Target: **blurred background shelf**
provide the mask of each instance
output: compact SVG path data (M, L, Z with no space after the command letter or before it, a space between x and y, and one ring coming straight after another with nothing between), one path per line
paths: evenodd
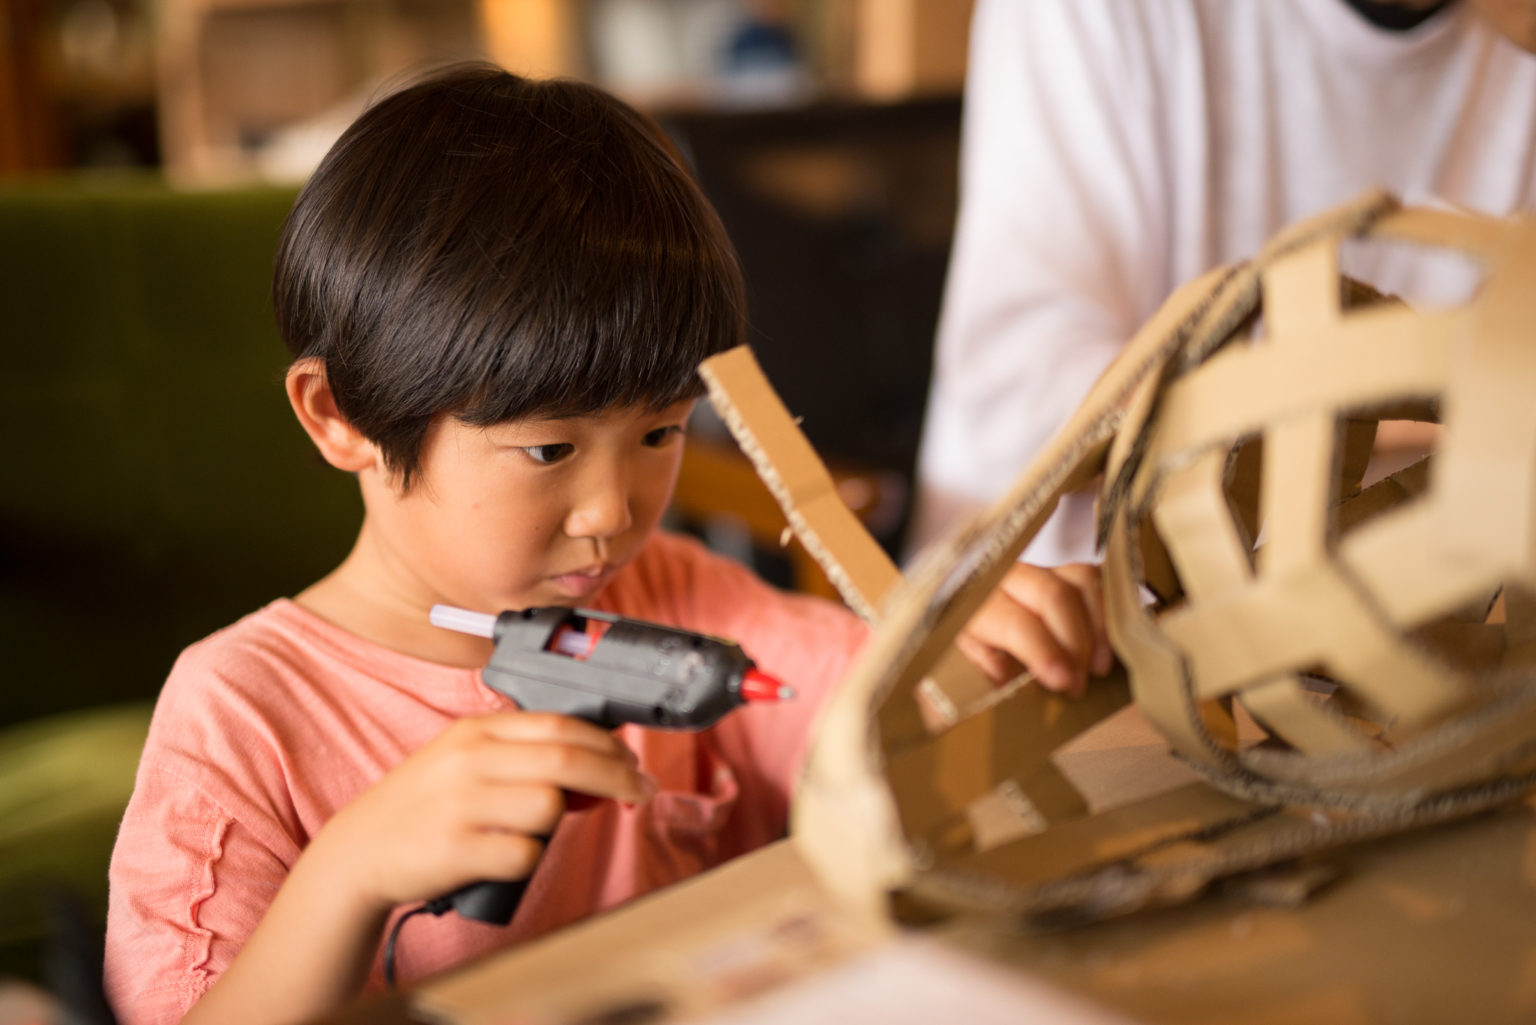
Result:
M160 167L179 184L202 185L255 180L301 180L315 157L376 90L409 69L449 59L484 57L523 74L572 76L596 82L645 107L783 107L828 100L883 103L959 92L964 70L970 0L5 0L0 15L0 176L122 164Z
M53 894L66 893L99 923L111 837L126 798L150 703L179 649L268 600L301 588L344 556L358 520L355 486L319 463L289 414L280 387L285 360L266 295L279 226L301 181L363 104L394 77L430 61L482 56L522 73L590 79L650 111L679 146L736 242L747 279L751 343L764 367L872 531L894 555L900 548L954 211L968 0L0 0L0 297L10 374L0 381L0 423L22 440L0 492L0 644L14 685L0 699L0 824L0 967L0 973L36 979ZM778 511L727 439L711 437L704 417L672 512L679 522L780 585L828 594L826 580L798 547L781 548Z

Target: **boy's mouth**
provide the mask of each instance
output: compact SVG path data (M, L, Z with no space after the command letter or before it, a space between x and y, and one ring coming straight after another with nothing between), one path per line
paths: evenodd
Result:
M595 564L580 569L556 575L550 578L554 585L569 597L577 599L589 597L600 589L612 575L614 568L607 564Z

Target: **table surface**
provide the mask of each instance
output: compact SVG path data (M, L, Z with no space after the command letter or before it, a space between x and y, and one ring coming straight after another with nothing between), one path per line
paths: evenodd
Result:
M1326 859L1339 876L1297 908L1269 907L1211 893L1182 905L1056 932L1033 931L996 918L974 917L904 928L834 901L791 841L785 841L596 919L428 982L408 997L414 1012L457 1025L778 1021L763 1008L795 1007L795 1014L845 1018L847 991L835 981L879 976L870 958L934 966L931 979L897 972L911 986L910 1007L946 990L1019 1002L1016 1010L1050 1006L1042 992L1077 1000L1078 1019L1056 1008L1051 1020L1160 1022L1274 1024L1324 1021L1346 1025L1459 1021L1490 1023L1536 1021L1536 804L1530 801L1472 819L1331 852ZM1094 784L1095 765L1135 777L1130 797L1189 778L1134 717L1073 748L1072 776ZM978 966L1001 967L1022 985L990 987L905 950L914 939L940 944ZM1100 780L1092 805L1112 804Z

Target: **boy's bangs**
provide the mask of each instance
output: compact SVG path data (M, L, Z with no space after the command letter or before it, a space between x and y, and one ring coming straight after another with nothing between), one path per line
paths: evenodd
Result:
M722 264L729 255L696 247L674 247L637 260L634 252L613 252L614 246L599 246L597 265L562 269L604 278L568 295L508 296L455 348L460 362L453 376L473 386L466 402L453 412L464 421L482 426L531 416L589 416L616 407L661 408L704 393L696 369L701 361L740 342L742 317L733 268ZM545 287L556 293L566 292L576 278L552 268ZM530 310L563 310L560 318L529 316Z

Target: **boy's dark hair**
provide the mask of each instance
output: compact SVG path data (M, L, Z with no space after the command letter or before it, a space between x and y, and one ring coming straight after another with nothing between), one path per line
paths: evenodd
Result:
M444 413L481 426L531 416L584 415L627 404L660 408L703 392L694 369L702 359L744 338L744 287L736 255L718 218L657 125L599 88L568 80L532 81L483 63L450 66L376 103L348 128L303 188L283 228L272 288L279 329L294 358L321 357L341 414L378 446L405 489L412 483L429 425Z

